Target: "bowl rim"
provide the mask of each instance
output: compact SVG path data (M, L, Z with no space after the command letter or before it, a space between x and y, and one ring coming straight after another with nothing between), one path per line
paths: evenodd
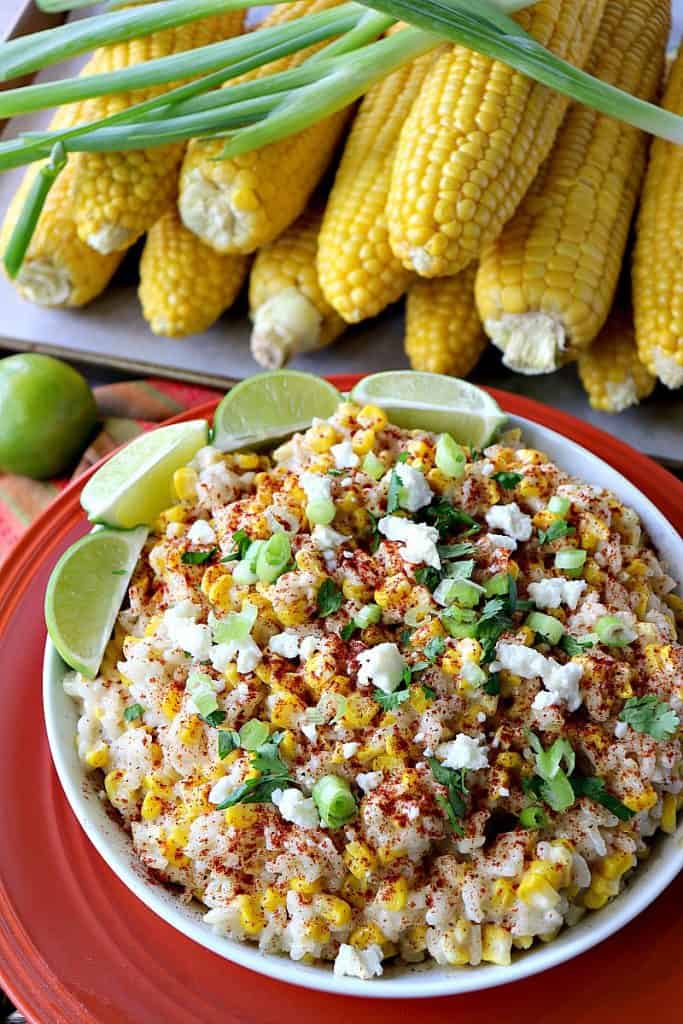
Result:
M121 881L153 912L199 945L241 966L288 983L333 994L377 998L428 998L448 996L496 987L536 974L573 958L617 932L654 901L683 868L683 851L676 835L658 838L657 847L664 850L658 870L643 878L642 866L629 888L604 911L590 914L591 928L577 932L576 928L565 929L559 947L557 940L521 954L507 967L483 965L466 971L429 965L426 969L397 968L394 973L368 982L332 974L331 966L310 967L280 955L262 953L256 946L218 936L198 918L192 920L174 901L160 897L156 888L113 847L113 843L90 817L87 798L83 791L84 771L78 780L73 777L57 734L55 691L61 691L61 677L67 669L48 638L43 660L43 706L49 746L56 772L69 804L89 840ZM619 485L638 493L640 504L648 508L648 515L666 531L679 554L678 563L683 565L683 541L670 521L644 493L604 459L568 437L536 421L514 414L507 414L524 428L549 434L555 445L581 455L617 477ZM210 414L219 400L186 411L163 424ZM79 490L91 474L87 474L77 482Z

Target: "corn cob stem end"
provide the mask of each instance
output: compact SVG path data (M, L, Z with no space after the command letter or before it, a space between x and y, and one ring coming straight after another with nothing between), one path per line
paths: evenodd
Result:
M72 297L72 282L67 268L57 266L52 260L26 260L15 280L15 284L21 296L27 301L45 307L64 307L69 305Z
M254 325L251 337L251 349L254 359L261 365L269 369L276 369L284 366L294 354L313 350L320 347L322 317L312 302L294 286L281 291L262 304L252 315Z
M486 320L484 325L487 333L493 342L503 353L503 364L512 370L527 375L541 374L555 371L567 360L562 358L567 346L565 329L560 320L545 313L526 313L524 314L508 314L497 320Z
M665 386L672 390L683 387L683 362L656 346L652 351L648 368L660 379ZM678 344L679 351L682 351L680 338Z

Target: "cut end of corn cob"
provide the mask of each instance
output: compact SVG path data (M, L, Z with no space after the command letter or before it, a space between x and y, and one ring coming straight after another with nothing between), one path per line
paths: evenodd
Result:
M652 350L650 356L652 369L665 386L671 389L677 389L683 387L683 337L678 337L679 356L672 355L662 348L656 347Z
M605 412L617 413L635 405L652 393L656 380L639 359L633 326L627 316L620 312L613 312L601 334L587 351L579 355L578 371L592 407Z
M503 363L512 370L527 375L543 374L557 370L562 363L562 353L566 350L567 344L564 326L559 319L544 313L530 313L526 314L509 314L498 320L486 320L484 324L487 333L493 342L503 353Z
M44 307L64 307L69 305L72 297L73 291L69 272L66 266L60 266L50 259L41 260L25 260L15 281L15 285L19 293L25 300Z
M294 353L314 350L320 346L322 317L312 302L295 287L290 287L278 293L264 303L252 314L254 323L251 339L251 349L254 359L261 365L270 369L281 368Z

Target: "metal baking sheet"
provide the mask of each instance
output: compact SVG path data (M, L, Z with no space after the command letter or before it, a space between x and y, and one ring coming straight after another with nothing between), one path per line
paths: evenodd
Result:
M41 350L83 362L113 367L133 373L156 374L219 386L258 369L248 350L249 325L243 302L206 334L188 339L165 339L152 336L141 316L136 293L138 253L132 252L107 292L87 308L79 311L45 310L22 301L7 280L0 276L0 348ZM495 350L488 351L473 379L545 401L606 429L658 458L683 462L683 395L660 387L649 402L616 418L590 410L572 367L550 376L524 377L509 372L502 365ZM402 347L403 330L402 313L399 309L353 329L329 349L296 358L292 366L320 373L365 372L408 366ZM4 211L21 175L21 171L0 176L0 211ZM19 128L43 127L47 119L44 114L14 119L5 129L5 134L15 135ZM83 59L64 64L38 76L44 82L78 71ZM23 9L25 27L31 4L13 4L10 26ZM683 0L676 0L677 40L683 27ZM8 16L3 2L0 23Z

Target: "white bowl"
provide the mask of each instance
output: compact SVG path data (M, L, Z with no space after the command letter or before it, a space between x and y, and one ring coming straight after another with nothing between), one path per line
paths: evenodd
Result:
M79 761L74 742L78 714L76 703L64 693L62 682L66 667L48 640L44 661L44 709L49 743L56 770L68 800L85 833L112 870L152 911L196 942L231 961L274 978L302 986L340 994L387 998L419 998L453 995L512 982L554 966L577 956L616 932L650 904L683 868L682 825L675 836L659 836L649 860L640 867L624 893L600 911L590 913L577 925L562 932L556 940L516 955L511 966L444 968L433 964L388 968L382 978L367 982L333 975L331 967L301 964L280 956L261 953L256 947L218 936L202 921L200 904L183 905L173 893L149 882L125 831L111 820L97 794L97 789ZM555 432L519 417L509 416L510 425L522 427L528 444L546 451L554 462L580 479L606 487L637 512L654 545L671 570L679 576L683 565L683 540L652 503L625 478L588 451Z

